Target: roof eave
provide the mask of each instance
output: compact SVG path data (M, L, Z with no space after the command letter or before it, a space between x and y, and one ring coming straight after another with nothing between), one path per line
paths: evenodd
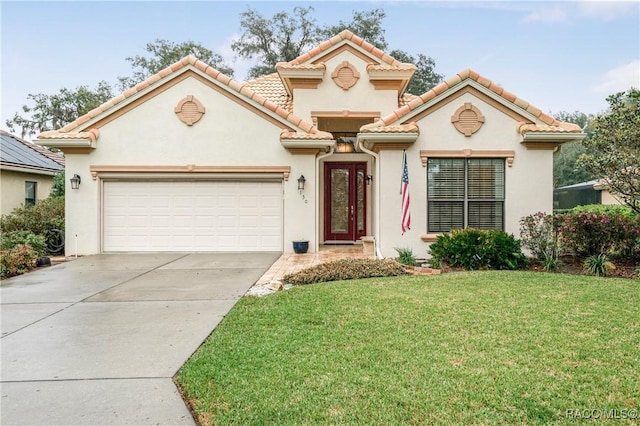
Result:
M59 171L65 168L61 167L57 170L31 166L25 165L14 164L5 162L0 162L0 170L7 171L36 174L43 175L52 176L56 175Z

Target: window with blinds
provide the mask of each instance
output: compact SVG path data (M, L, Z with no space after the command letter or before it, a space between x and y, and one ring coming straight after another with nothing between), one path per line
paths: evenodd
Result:
M427 232L432 233L448 232L452 229L457 229L468 227L483 229L504 229L505 159L451 159L429 158L427 166Z

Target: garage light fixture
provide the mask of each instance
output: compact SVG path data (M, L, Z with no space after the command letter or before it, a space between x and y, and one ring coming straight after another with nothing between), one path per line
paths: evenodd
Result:
M301 193L304 190L305 186L306 179L303 174L297 179L298 185L298 189Z
M74 174L72 178L70 180L72 189L78 189L81 182L81 178L78 174Z

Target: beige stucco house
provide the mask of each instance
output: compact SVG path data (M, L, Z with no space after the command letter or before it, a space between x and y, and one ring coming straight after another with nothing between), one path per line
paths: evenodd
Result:
M421 258L438 233L464 226L502 229L517 235L520 217L539 211L552 211L552 153L560 143L583 138L580 127L558 121L473 71L463 71L419 97L404 93L416 66L400 62L346 30L293 61L277 64L277 72L248 82L236 82L193 57L187 57L57 131L39 134L39 144L61 148L66 154L68 175L77 174L82 178L79 190L67 189L66 229L68 242L77 237L78 254L137 251L292 251L291 240L309 239L312 252L322 244L359 242L363 236L374 237L379 257L396 256L395 247L409 247ZM401 227L401 181L405 151L409 180L411 227L403 233Z
M10 214L16 208L26 205L34 205L37 201L47 198L50 194L55 174L64 168L64 157L32 142L23 139L1 129L0 132L0 215Z

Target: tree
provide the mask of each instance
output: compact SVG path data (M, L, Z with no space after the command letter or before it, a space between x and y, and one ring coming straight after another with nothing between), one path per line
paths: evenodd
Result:
M368 11L354 11L350 23L340 20L337 24L319 27L314 19L310 14L315 10L310 6L306 8L295 7L292 16L285 12L279 12L270 19L266 19L257 11L250 9L242 13L241 26L243 30L240 39L232 44L232 49L241 57L247 59L257 58L260 63L249 70L249 79L275 72L275 65L279 62L289 62L312 48L317 44L347 29L381 50L386 50L388 45L384 37L385 31L381 24L386 15L383 9L375 9ZM435 60L423 54L418 54L417 59L402 50L393 50L390 54L400 61L414 63L417 69L407 91L416 95L422 94L436 85L443 79L442 75L435 73Z
M250 79L275 72L275 65L279 62L288 62L299 56L319 42L321 38L320 29L317 25L315 19L309 15L314 9L310 6L306 8L294 7L292 16L285 12L276 13L271 19L264 18L257 10L249 9L241 14L240 26L244 29L239 39L232 43L231 47L241 58L250 59L257 58L260 63L250 68L248 75Z
M147 56L137 55L125 59L132 64L133 70L133 75L129 77L119 77L120 85L120 89L123 91L146 79L185 57L189 55L193 55L205 63L215 68L222 73L232 77L234 70L224 63L224 59L220 55L201 45L192 41L177 43L161 39L156 39L155 41L146 45L145 50L152 55Z
M406 91L409 93L416 95L421 95L434 87L442 81L444 76L435 72L435 63L434 59L423 54L419 53L417 56L417 60L411 55L401 50L391 50L390 55L402 62L411 63L415 64L417 68L412 78Z
M586 150L581 140L564 144L554 154L553 160L554 166L554 187L560 187L588 181L594 179L593 174L579 164L578 159ZM567 122L579 125L587 134L588 139L593 131L588 127L594 117L579 111L575 111L571 113L565 111L561 111L555 114L552 114L555 119L560 121Z
M635 211L640 214L640 90L632 88L625 92L619 92L608 97L609 108L607 112L596 117L592 136L584 141L585 153L581 155L580 162L595 176L603 181L612 194L616 196Z
M65 170L63 169L59 171L54 175L53 182L49 197L51 198L60 197L65 197Z
M51 95L41 93L28 95L27 99L33 102L34 106L22 105L23 115L15 113L13 118L5 122L11 133L16 133L17 127L21 128L21 138L41 132L60 128L110 99L114 96L111 86L105 81L101 81L96 88L92 90L87 86L80 86L73 90L65 88L60 89L59 93Z

